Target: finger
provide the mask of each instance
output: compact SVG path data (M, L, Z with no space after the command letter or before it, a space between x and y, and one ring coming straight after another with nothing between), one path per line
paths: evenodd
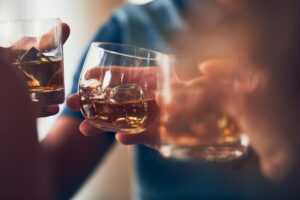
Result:
M50 106L46 106L38 107L38 117L45 117L52 116L58 113L59 111L59 106L57 105L48 105Z
M55 48L58 46L57 40L55 37L57 34L57 28L55 27L53 27L50 31L39 38L36 45L39 50L41 50L41 51L50 49ZM67 39L68 38L70 34L70 30L69 26L65 23L63 23L61 24L62 36L62 43L64 44Z
M224 78L226 76L231 75L233 74L235 69L237 69L237 68L240 63L236 61L229 59L214 59L216 60L212 60L206 61L200 64L198 68L201 73L206 76L219 78L218 77Z
M100 81L101 82L106 79L109 80L109 85L129 84L131 83L138 84L144 88L148 90L155 90L157 86L157 68L155 67L145 67L135 68L137 67L112 66L108 67L104 66L99 66L91 69L85 73L84 78L86 80L95 79Z
M146 132L135 134L130 134L119 132L117 134L116 132L115 139L120 143L126 145L140 144L144 144L153 148L155 148L157 145L157 143L153 137L152 133Z
M66 104L67 102L67 107L71 110L75 111L80 109L80 100L79 95L75 93L76 94L73 94L68 98Z
M202 76L198 76L200 77L197 77L188 81L185 82L185 86L187 87L194 88L198 88L202 87L207 86L207 81L208 83L207 77Z
M105 133L105 131L103 130L101 130L93 126L88 120L85 120L80 124L79 129L83 135L87 136L91 136L101 133Z
M91 79L95 79L100 80L102 76L102 78L104 78L103 76L108 72L110 73L112 78L117 77L119 77L118 81L119 80L121 80L121 76L122 74L124 79L124 75L127 80L130 73L130 72L133 68L126 67L122 66L94 66L96 67L92 68L88 71L86 73L84 77L86 80Z
M141 144L148 143L147 139L148 139L147 135L144 133L134 134L130 134L119 132L115 135L116 140L122 144L127 145L137 144Z
M159 127L159 124L160 122L158 118L153 124L149 126L145 132L140 133L136 134L132 134L124 133L120 132L116 133L115 137L118 142L125 145L142 144L143 144L152 148L159 148L160 144L160 139L158 131Z
M15 43L11 47L12 52L14 52L19 53L16 51L23 51L21 50L25 51L31 48L32 47L33 47L37 48L38 38L34 37L24 37L22 38Z
M68 24L64 23L62 23L62 43L64 44L68 38L70 34L70 28Z
M203 106L208 104L209 99L207 87L207 82L206 77L201 76L196 78L189 81L183 81L171 83L169 86L171 90L170 94L172 99L172 101L166 105L165 105L164 109L173 115L177 113L181 114L185 112L194 113L199 111L197 110L203 107ZM160 101L159 97L158 99L158 103ZM182 103L185 102L184 104Z
M215 78L213 79L220 78L224 79L228 78L232 79L234 78L243 79L247 79L258 70L262 67L257 64L252 62L247 58L237 56L236 58L216 59L203 62L198 66L198 69L202 75L206 76L210 78Z
M11 48L11 50L15 51L18 50L26 50L32 48L30 47L34 47L42 51L44 50L51 49L57 46L57 41L56 41L54 36L58 33L55 32L57 31L55 26L52 29L40 37L24 37L17 41ZM63 23L61 24L62 34L62 43L65 43L70 34L70 30L69 26L65 23Z
M262 67L255 63L253 63L246 59L220 59L216 60L212 60L204 62L199 65L199 71L203 74L210 86L214 84L220 87L226 88L227 92L229 91L233 91L233 88L237 92L251 92L264 87L265 84L268 78L268 74L265 70L261 70Z
M158 73L157 67L139 67L137 68L132 68L134 71L132 78L132 80L129 79L129 82L136 83L140 85L143 89L150 91L150 90L155 91L157 88L157 71Z

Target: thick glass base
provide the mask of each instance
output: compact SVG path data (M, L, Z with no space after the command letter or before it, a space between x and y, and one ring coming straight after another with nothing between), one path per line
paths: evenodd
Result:
M93 120L91 119L89 119L89 122L95 127L105 131L112 132L121 132L125 134L137 134L145 131L147 129L139 127L135 128L123 128L114 126L111 124L98 123Z
M52 91L30 91L30 96L33 102L35 102L44 105L50 105L61 104L64 102L65 98L65 92L63 88L61 89L60 89Z
M231 144L211 146L202 146L188 147L178 146L171 144L162 144L160 148L160 151L163 156L169 158L173 158L183 160L196 159L200 159L205 160L211 162L215 162L224 163L232 161L239 159L243 157L247 154L248 148L248 142L242 141L240 141L235 143Z

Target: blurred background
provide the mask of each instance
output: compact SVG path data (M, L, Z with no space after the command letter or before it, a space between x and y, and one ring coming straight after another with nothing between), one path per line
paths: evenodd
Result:
M95 33L100 25L104 23L109 17L113 9L123 4L127 0L0 0L0 21L24 18L60 18L65 22L69 24L71 28L71 34L67 42L64 46L65 70L65 74L66 94L69 94L72 82L72 77L81 57L82 52L89 46L90 39ZM116 145L115 147L106 158L100 167L95 170L91 177L72 199L85 200L103 199L108 200L125 200L130 199L131 187L130 181L131 173L131 154L127 146ZM44 138L55 121L57 117L56 116L38 120L38 128L40 141ZM131 0L131 2L138 3L145 3L150 0Z

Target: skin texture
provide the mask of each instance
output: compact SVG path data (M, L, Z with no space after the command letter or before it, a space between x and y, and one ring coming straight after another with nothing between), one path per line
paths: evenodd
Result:
M41 48L49 48L51 44L50 34L46 34L39 40L32 38L23 38L10 48L0 48L0 61L2 70L0 75L1 89L6 97L1 99L2 111L0 115L1 124L0 157L1 161L0 168L1 179L0 184L1 190L0 199L69 199L76 191L94 168L104 156L113 142L113 136L106 134L96 136L93 138L87 138L80 134L79 128L80 120L73 117L63 116L59 118L47 137L40 143L38 142L35 118L48 116L56 114L59 109L58 105L44 107L31 103L27 89L23 80L11 65L11 61L15 59L15 49L25 48L23 45L34 46ZM69 36L70 30L68 24L62 24L63 36L64 43Z
M231 30L235 33L245 34L244 39L237 42L244 49L248 49L254 62L246 62L244 66L258 66L253 68L257 73L258 84L254 82L250 87L241 87L237 94L234 102L229 98L218 107L240 117L240 123L249 133L253 148L259 156L262 172L271 180L281 184L283 191L287 189L290 194L294 191L298 191L299 178L299 159L297 155L299 148L299 95L297 89L299 85L298 76L300 62L298 58L299 46L299 28L297 20L300 6L298 2L290 0L284 1L275 0L271 1L253 1L247 6L237 4L250 1L219 1L220 5L230 16L239 15L240 19L247 19L245 24L236 27L234 23L219 25L223 32L222 37L235 38L230 36ZM68 199L74 193L93 167L100 161L111 145L113 140L102 131L94 128L86 121L81 122L73 117L60 117L51 132L41 145L38 144L34 119L36 115L31 111L35 109L31 104L24 85L21 81L14 81L9 87L5 87L10 80L18 80L17 75L10 70L6 61L6 50L0 48L1 67L4 66L3 70L0 75L1 88L7 98L1 99L2 111L0 115L1 122L0 159L0 170L1 176L0 185L2 193L1 199L19 198L28 199L52 199L50 195L55 188L60 199ZM216 59L200 64L197 70L207 76L204 81L208 81L215 91L220 90L214 87L214 81L220 77L220 66L226 66L237 61L222 60ZM148 132L136 135L126 135L118 132L115 137L120 143L127 144L141 143L156 148L157 140L153 130ZM68 100L68 106L74 110L78 110L80 106L78 97L75 93ZM180 46L187 52L194 52L201 46L193 39L193 45L186 41L187 46ZM199 79L182 85L183 89L187 85L192 85L198 87ZM196 26L190 38L194 39L200 34ZM49 163L52 178L50 182L45 162ZM92 139L81 137L80 132L86 135L95 135ZM199 100L190 103L196 107L203 101ZM179 44L185 44L179 41L178 43L174 42L174 47ZM18 88L18 93L12 92L14 88ZM216 39L220 29L216 29ZM222 77L226 78L226 72L222 73ZM11 112L12 107L19 112ZM10 126L18 121L18 126ZM53 181L58 188L52 186ZM211 96L220 94L216 92ZM18 188L18 194L14 191ZM202 95L198 95L200 100ZM42 158L47 158L46 162ZM238 32L242 30L246 32Z
M16 72L12 70L9 64L5 63L1 57L0 60L1 65L0 84L0 90L6 95L1 98L0 129L1 140L0 141L0 174L1 178L0 183L1 192L0 197L2 199L52 199L53 197L52 183L50 180L45 161L40 146L38 142L36 126L35 123L34 108L31 102L25 85L18 77Z
M256 80L248 81L243 76L239 77L241 81L239 85L245 81L245 86L241 86L238 91L228 94L221 93L227 97L231 96L235 98L226 98L225 103L215 102L218 108L237 116L242 127L248 133L251 140L251 145L260 158L260 164L263 174L272 181L283 185L292 177L298 174L296 169L299 164L299 159L296 155L299 149L299 127L298 123L299 115L299 93L296 89L300 85L297 76L299 69L299 60L296 52L299 52L299 24L295 19L299 18L300 3L292 0L284 1L247 1L221 0L216 2L219 7L219 18L203 23L194 20L201 19L201 12L193 12L186 14L187 26L192 30L181 37L171 37L169 41L175 49L179 49L193 61L195 67L199 63L195 58L208 50L223 55L222 59L214 58L200 63L199 70L204 76L209 86L208 91L212 91L210 100L220 98L220 90L214 82L224 79L227 72L223 70L231 63L240 62L239 57L228 62L226 58L241 52L248 58L243 64L244 68L239 69L241 75L249 74L249 69L254 70ZM125 144L131 144L142 143L156 148L156 137L151 131L136 135L127 135L120 133L115 134L118 142ZM80 129L84 135L94 135L97 131L85 121L80 125ZM69 107L75 110L79 109L76 94L71 96L68 102ZM190 105L191 110L201 102L200 97L205 95L198 94L200 99ZM215 41L217 44L209 43L207 47L205 41Z
M191 57L199 74L205 75L199 79L191 80L187 83L180 83L183 88L189 86L200 87L204 81L210 88L204 91L210 92L210 99L215 99L221 94L226 97L226 101L214 103L218 108L230 113L238 118L241 125L249 134L252 147L259 157L261 169L264 175L273 182L280 184L283 192L293 197L298 188L297 183L299 159L296 155L299 150L299 131L298 121L300 112L298 104L299 100L297 75L299 63L298 55L299 49L298 22L294 20L299 18L300 4L296 1L291 0L283 1L252 1L220 0L217 5L221 8L221 14L217 20L206 23L195 22L198 12L192 12L186 16L187 24L192 31L185 37L171 37L170 42L175 49L179 48L191 55L195 52L205 52L209 46L202 45L205 40L217 42L216 48L217 52L229 52L229 55L233 55L237 52L245 52L247 59L213 59L200 62L194 61L195 56ZM49 161L53 163L65 161L66 165L56 165L55 170L59 171L57 180L66 180L62 185L61 190L65 197L69 197L88 173L82 168L91 169L104 154L112 143L102 131L91 126L88 121L84 121L79 125L79 121L71 117L59 118L57 125L43 143L43 145L47 152L55 152L49 155ZM159 146L159 136L155 135L157 124L153 124L146 132L135 135L128 135L120 133L116 133L115 137L118 142L125 144L143 144L155 148ZM68 142L79 136L78 125L80 131L86 136L94 135L100 139L89 143L82 138L76 140L83 151L86 161L84 166L77 167L70 171L65 168L70 163L76 162L77 158L69 156L70 161L58 158L65 158L72 153L76 156L78 152L75 148L67 154L65 150L72 146L75 146L75 142ZM222 89L215 82L221 78L228 81L229 72L223 69L230 69L235 62L245 67L239 69L239 90L229 89L229 93L221 93ZM80 106L78 95L74 94L66 101L70 109L78 110ZM204 95L199 95L191 104L191 111L206 102L200 98ZM81 175L72 186L72 173ZM247 79L249 72L254 71L254 80ZM234 85L229 83L228 88ZM206 25L200 27L196 24ZM101 150L96 148L102 146Z
M15 44L8 48L4 48L0 47L0 53L2 56L3 61L4 61L9 64L14 62L18 56L20 51L24 50L29 49L32 47L34 47L40 50L50 49L53 45L52 34L52 32L56 30L50 30L48 33L44 34L41 38L31 37L25 37L18 40ZM58 105L54 105L44 106L37 103L36 102L34 106L35 108L37 117L45 117L54 115L58 113L59 111L59 107ZM64 23L62 23L62 41L64 44L70 34L70 29L68 25Z
M77 190L95 167L105 156L105 155L113 143L113 138L112 133L99 134L93 137L84 137L80 132L78 128L81 121L73 117L60 116L57 121L46 138L42 141L41 146L47 156L47 160L50 167L51 174L53 174L53 180L59 195L60 199L69 199Z

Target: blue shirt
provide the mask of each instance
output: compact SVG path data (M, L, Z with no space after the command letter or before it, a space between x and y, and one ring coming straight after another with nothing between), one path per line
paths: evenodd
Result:
M228 167L207 163L203 161L181 161L163 158L158 152L142 145L137 145L135 153L135 180L134 195L135 199L153 200L200 199L269 199L271 198L280 199L279 193L273 185L264 180L258 169L248 168L243 168L238 170ZM182 25L180 15L176 15L189 7L181 0L157 0L149 4L143 6L131 5L126 5L120 8L115 12L107 23L101 28L92 41L96 41L120 43L129 43L143 47L161 51L167 48L161 33L165 34L174 29L180 29ZM81 69L87 52L87 50L83 55L74 78L72 93L77 92L77 87ZM76 117L83 119L81 112L73 112L65 108L62 114Z

